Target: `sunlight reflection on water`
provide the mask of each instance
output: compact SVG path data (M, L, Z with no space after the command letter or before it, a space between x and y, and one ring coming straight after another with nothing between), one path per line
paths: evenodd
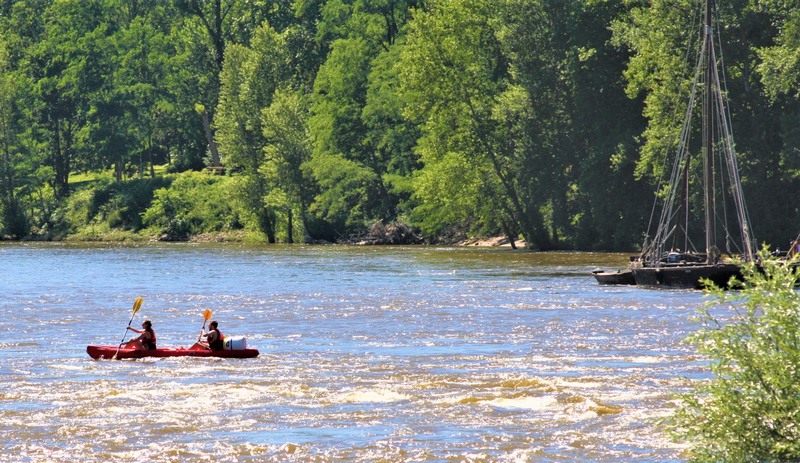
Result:
M645 290L632 287L600 287L588 276L595 267L624 266L627 256L583 253L533 253L496 249L409 247L154 245L140 246L0 245L2 272L0 317L14 326L4 326L0 355L5 367L0 373L0 431L5 436L0 446L9 461L128 461L145 458L161 461L262 461L266 459L334 462L475 461L680 462L681 447L669 441L652 421L672 410L672 393L685 386L685 378L704 374L702 366L681 339L696 326L690 319L704 299L698 292ZM190 345L200 333L203 309L211 309L225 334L244 337L262 352L255 360L233 360L176 358L133 361L92 361L85 353L86 344L118 344L137 296L146 299L132 326L151 318L162 346Z

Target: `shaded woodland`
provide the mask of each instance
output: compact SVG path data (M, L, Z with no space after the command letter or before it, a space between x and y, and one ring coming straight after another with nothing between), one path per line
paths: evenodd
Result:
M376 230L392 242L451 242L474 236L505 236L524 239L529 249L633 250L642 243L669 151L679 134L701 17L698 0L0 0L0 235L6 239L130 239L135 236L178 241L199 236L244 236L273 243L374 241ZM800 229L800 2L731 0L718 2L725 73L742 180L756 239L784 248Z

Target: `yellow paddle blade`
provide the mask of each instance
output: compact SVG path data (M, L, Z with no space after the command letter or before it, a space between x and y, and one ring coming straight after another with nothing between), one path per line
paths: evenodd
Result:
M205 311L203 313L203 317L205 321L208 321L210 319L212 315L212 311L208 310L210 309L205 309Z
M134 302L133 307L133 314L137 313L139 310L143 302L143 298L141 297L137 297Z

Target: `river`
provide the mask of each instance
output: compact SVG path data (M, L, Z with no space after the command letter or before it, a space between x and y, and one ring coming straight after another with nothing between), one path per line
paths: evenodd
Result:
M657 423L674 410L674 394L687 386L689 379L706 376L704 365L682 339L699 326L691 319L705 299L700 292L600 286L589 276L592 269L622 267L628 257L620 254L536 253L497 248L151 244L139 246L52 244L0 244L0 448L6 462L218 461L223 462L683 462L683 445L671 441ZM86 353L87 344L116 345L122 340L136 296L145 299L131 326L152 320L161 347L191 345L198 337L207 308L227 336L242 336L262 353L258 358L234 360L173 358L130 361L92 360Z

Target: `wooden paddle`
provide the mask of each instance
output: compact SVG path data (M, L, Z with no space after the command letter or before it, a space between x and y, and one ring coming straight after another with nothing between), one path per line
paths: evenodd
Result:
M210 319L212 315L212 311L208 310L210 309L206 309L203 313L204 322L199 336L197 342L201 340L203 332L205 328L206 322Z
M115 353L111 359L116 359L120 348L123 343L128 330L127 328L129 328L135 315L139 310L143 302L143 298L137 297L134 302L132 314L122 339Z

